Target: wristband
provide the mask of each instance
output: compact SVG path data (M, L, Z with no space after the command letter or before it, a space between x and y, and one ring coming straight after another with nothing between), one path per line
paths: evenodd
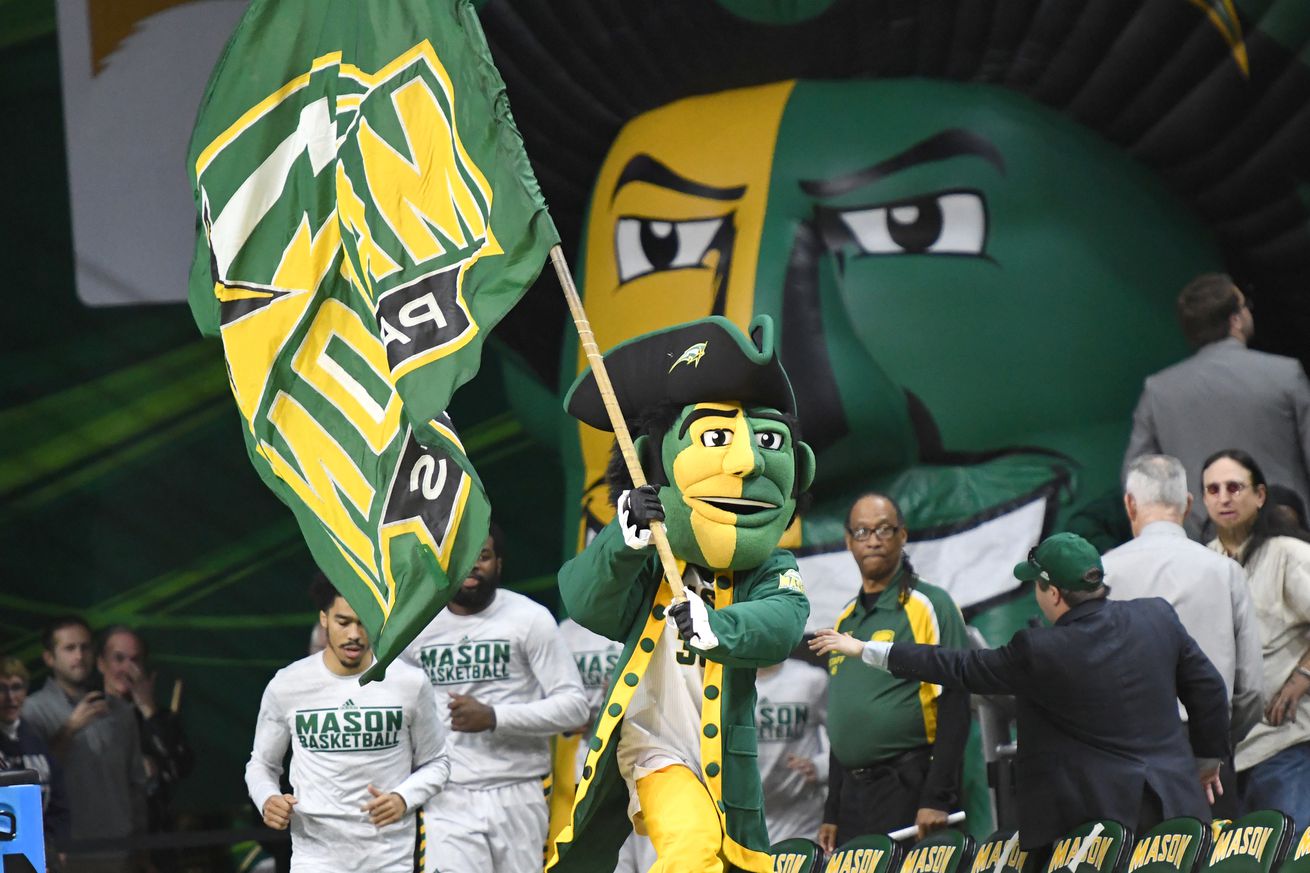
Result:
M1293 672L1300 675L1305 678L1310 679L1310 670L1298 664L1299 665L1295 666Z

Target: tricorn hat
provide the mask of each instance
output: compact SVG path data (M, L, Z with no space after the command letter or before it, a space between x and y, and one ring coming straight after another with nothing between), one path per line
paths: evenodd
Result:
M767 406L794 416L796 409L794 394L776 352L774 325L766 314L753 318L748 337L735 324L717 315L648 333L620 343L604 355L604 363L626 421L630 421L659 404L672 403L682 406L705 401L737 401L747 406ZM591 367L578 376L563 402L568 412L585 423L603 431L613 431Z

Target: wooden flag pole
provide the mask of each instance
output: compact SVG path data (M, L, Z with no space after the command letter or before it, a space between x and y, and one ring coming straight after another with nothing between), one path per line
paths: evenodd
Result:
M550 250L550 257L567 302L585 354L594 374L598 389L612 425L616 440L634 487L641 487L647 483L601 355L596 343L561 247L557 245ZM675 601L686 599L685 589L662 522L653 522L650 526L652 537Z

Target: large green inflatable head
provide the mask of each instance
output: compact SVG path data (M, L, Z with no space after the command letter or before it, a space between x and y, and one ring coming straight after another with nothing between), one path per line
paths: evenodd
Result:
M798 495L810 485L814 472L814 455L796 433L794 394L775 352L773 325L768 316L753 320L749 338L728 320L714 317L657 331L621 344L605 355L605 365L628 426L638 433L635 446L648 480L658 486L666 514L666 529L673 554L687 562L715 569L744 569L760 565L776 547L795 514ZM612 429L593 373L589 368L577 379L564 404L570 413L599 433ZM625 474L615 465L610 474L612 491L622 487Z
M1086 467L1095 486L1112 488L1133 402L1144 375L1184 354L1172 317L1172 298L1189 277L1220 262L1208 235L1153 175L1079 124L1000 87L921 80L889 81L788 81L679 100L631 119L614 141L597 176L584 240L583 285L587 309L601 349L662 325L715 314L744 325L761 312L778 320L780 354L798 388L798 410L806 436L820 458L819 488L831 495L868 485L875 477L938 461L942 446L965 453L1027 444L1065 453ZM594 524L609 518L602 483L609 438L583 427L579 433L587 482L582 521Z

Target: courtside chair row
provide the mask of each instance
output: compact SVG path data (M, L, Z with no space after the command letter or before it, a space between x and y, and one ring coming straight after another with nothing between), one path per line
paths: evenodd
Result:
M1261 810L1232 821L1203 822L1187 817L1167 820L1135 840L1133 832L1116 821L1104 820L1083 823L1054 844L1048 857L1037 857L1020 849L1014 831L997 831L976 847L971 837L954 829L937 832L907 849L884 835L866 835L847 842L826 858L817 843L805 838L787 839L772 846L775 873L1310 873L1310 826L1298 834L1291 819L1277 810Z

